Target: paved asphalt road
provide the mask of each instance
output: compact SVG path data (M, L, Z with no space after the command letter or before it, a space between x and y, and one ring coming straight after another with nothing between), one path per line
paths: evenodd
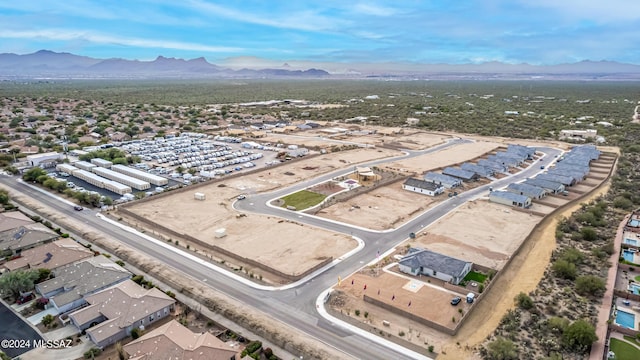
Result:
M353 334L325 320L318 315L314 302L319 294L335 284L338 276L344 277L356 271L365 264L375 259L378 252L383 253L406 239L411 232L417 232L458 206L471 199L488 192L488 187L492 185L495 189L531 176L541 171L540 165L548 166L561 151L550 148L537 148L547 154L544 159L515 175L472 190L447 200L398 228L392 231L382 232L369 231L311 216L266 206L266 201L353 170L349 169L337 171L283 190L265 194L251 195L245 200L236 202L237 209L268 214L359 237L364 241L366 246L360 251L312 279L288 290L272 291L258 290L217 273L194 261L178 256L173 251L98 219L95 212L88 210L77 212L70 206L11 178L1 177L0 182L14 188L68 216L78 218L91 228L124 243L178 271L182 272L235 299L249 307L255 308L296 329L306 336L313 337L355 359L412 359L407 355L387 348L367 338ZM416 156L467 141L463 139L457 139L451 142L426 151L408 152L407 157ZM390 160L386 159L372 162L361 166L371 166Z

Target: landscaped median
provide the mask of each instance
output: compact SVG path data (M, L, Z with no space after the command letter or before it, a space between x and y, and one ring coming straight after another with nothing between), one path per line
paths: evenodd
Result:
M321 203L327 198L327 195L322 194L314 192L307 190L302 190L297 192L290 194L281 198L281 202L280 206L288 209L295 210L303 210L317 205Z

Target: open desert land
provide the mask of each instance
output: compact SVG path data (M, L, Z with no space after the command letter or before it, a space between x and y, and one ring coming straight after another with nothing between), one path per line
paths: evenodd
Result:
M506 206L489 202L485 200L476 200L465 203L430 226L409 243L414 247L421 247L453 257L479 264L493 269L500 270L537 224L541 221L543 217L531 215L528 213L514 210Z
M474 142L472 143L458 144L433 153L430 153L419 156L390 163L383 166L390 169L396 169L404 172L421 174L427 171L437 169L472 160L496 149L501 145L494 142Z
M411 218L440 202L447 199L446 195L441 195L434 197L419 194L402 189L402 180L386 186L377 188L367 193L359 195L347 201L334 204L319 211L316 215L321 217L339 221L366 228L377 230L384 230L396 227L407 221Z

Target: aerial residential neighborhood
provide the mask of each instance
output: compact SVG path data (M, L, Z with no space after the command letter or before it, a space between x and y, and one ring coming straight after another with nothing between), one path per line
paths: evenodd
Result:
M356 1L124 1L0 1L0 360L330 360L639 360L640 348L640 61L634 45L640 41L640 6L632 1Z

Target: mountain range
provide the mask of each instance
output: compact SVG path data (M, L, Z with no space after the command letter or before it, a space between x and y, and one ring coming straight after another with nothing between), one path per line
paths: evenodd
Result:
M640 65L628 64L609 61L583 61L575 63L542 66L526 64L509 64L498 62L489 62L478 64L418 64L386 63L355 63L347 65L340 63L301 61L289 61L281 65L265 59L249 58L226 59L225 67L209 63L205 58L201 57L189 60L159 56L154 60L150 61L131 60L118 58L100 59L67 53L40 50L34 53L21 55L10 53L0 54L0 79L34 78L216 78L377 78L424 79L571 79L594 80L640 80ZM267 64L267 68L260 68L260 64Z

